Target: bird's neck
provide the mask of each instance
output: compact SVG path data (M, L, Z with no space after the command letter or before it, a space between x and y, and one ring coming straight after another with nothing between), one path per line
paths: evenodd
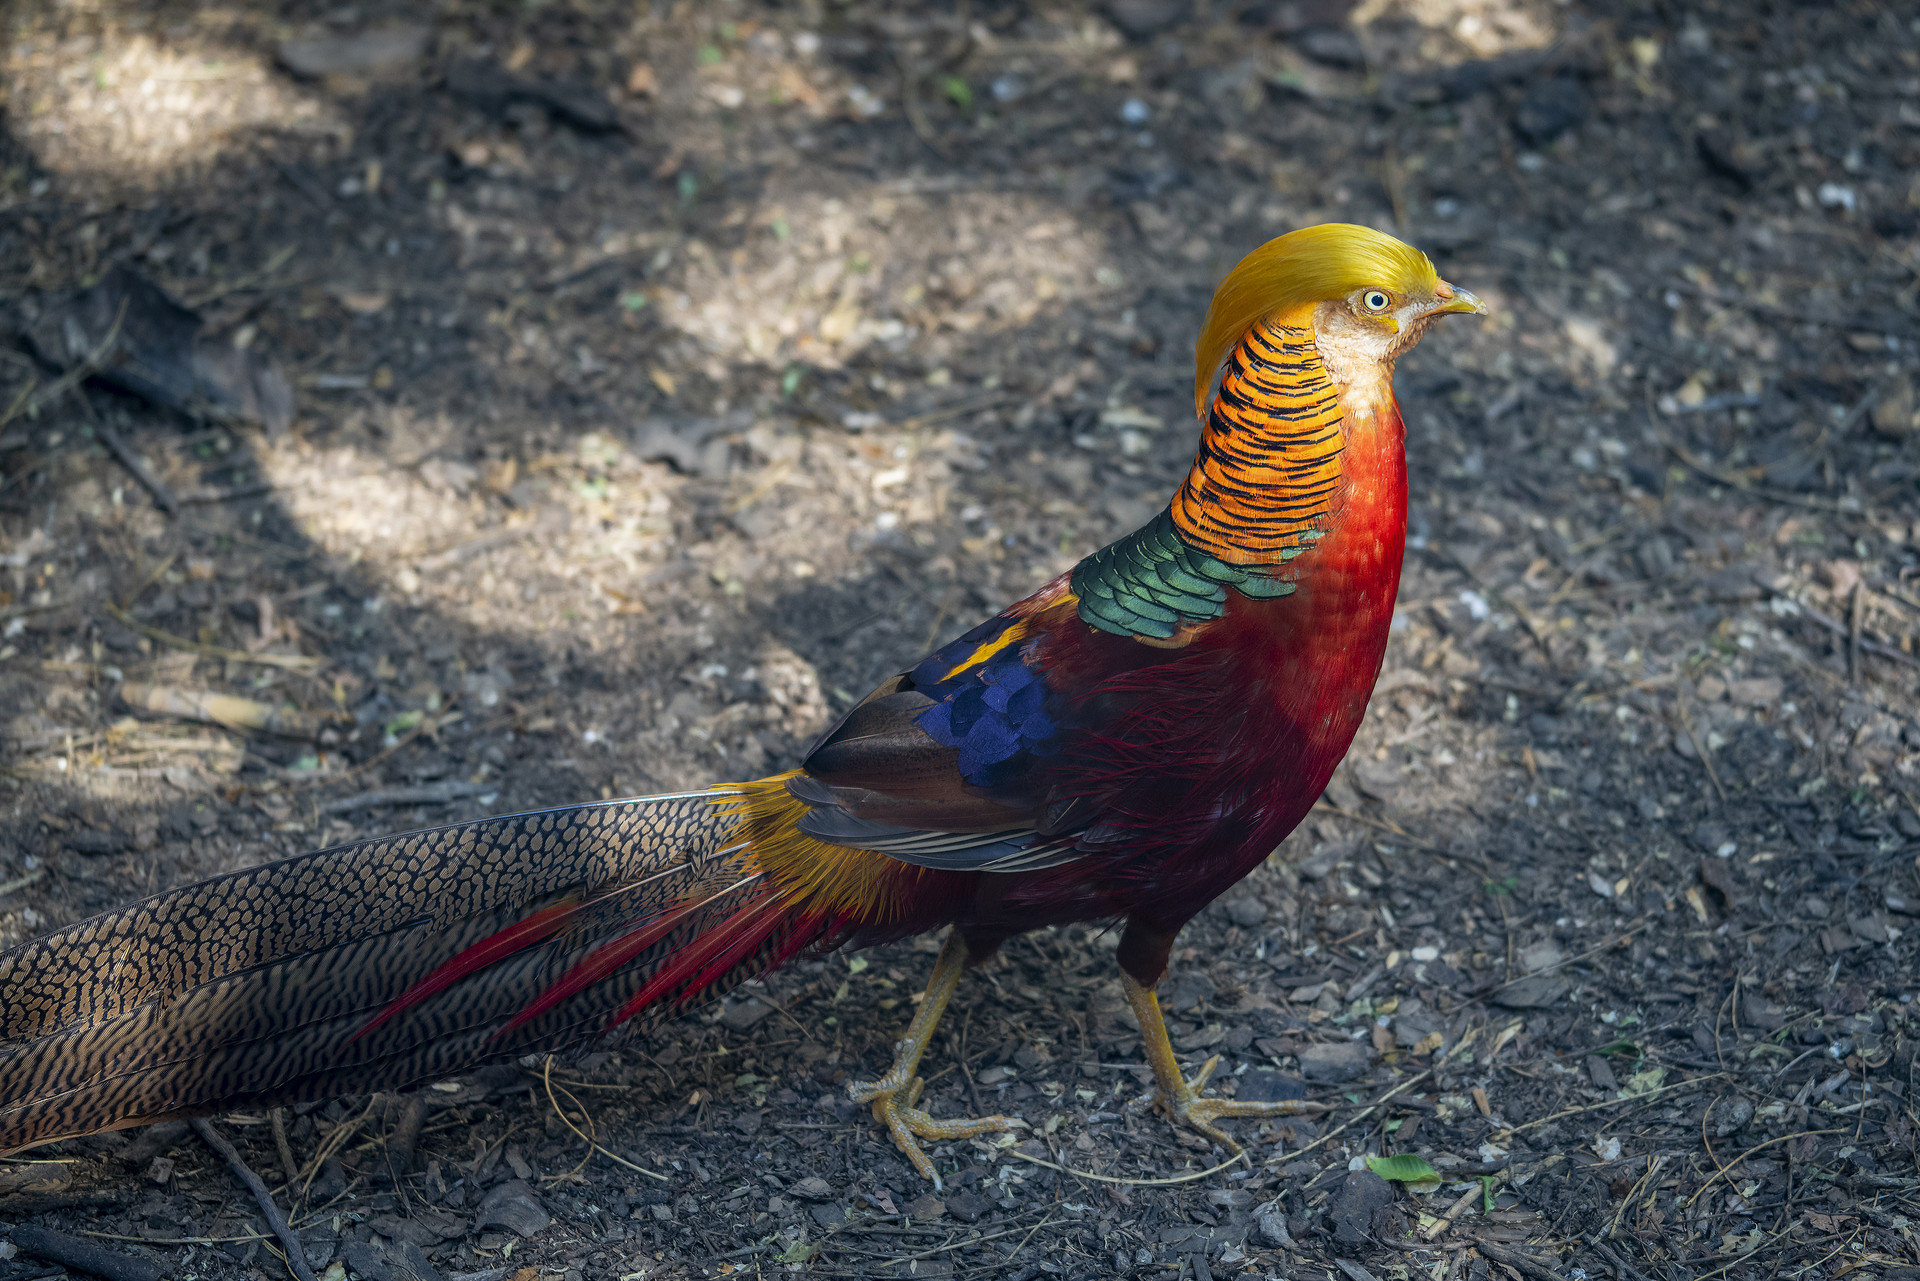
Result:
M1196 459L1172 504L1171 517L1184 542L1231 565L1280 567L1311 548L1329 529L1358 473L1375 471L1373 454L1384 451L1399 455L1400 439L1375 440L1376 424L1399 426L1391 392L1390 369L1348 367L1338 352L1322 353L1310 311L1257 323L1230 355L1219 388L1211 402Z

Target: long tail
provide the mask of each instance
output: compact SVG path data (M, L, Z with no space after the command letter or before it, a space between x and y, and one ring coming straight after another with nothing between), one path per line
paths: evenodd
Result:
M777 834L742 798L773 793L763 784L512 815L339 847L215 878L65 928L0 954L0 1154L65 1137L187 1114L410 1085L526 1053L623 1040L698 997L712 997L810 947L843 938L847 918L776 882L755 852Z

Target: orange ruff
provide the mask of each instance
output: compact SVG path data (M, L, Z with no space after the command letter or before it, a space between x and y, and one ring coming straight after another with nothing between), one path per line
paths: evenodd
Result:
M1195 463L1170 509L1176 528L1189 544L1231 565L1270 564L1291 560L1315 540L1342 481L1343 413L1338 394L1322 362L1312 329L1262 320L1233 352L1211 409Z

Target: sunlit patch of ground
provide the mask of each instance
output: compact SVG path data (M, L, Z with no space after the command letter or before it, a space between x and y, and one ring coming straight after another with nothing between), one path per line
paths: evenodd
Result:
M12 128L42 166L54 172L108 186L145 186L198 172L257 130L315 134L342 131L345 125L322 98L298 86L257 53L191 34L107 31L97 36L24 35L0 51L0 73Z

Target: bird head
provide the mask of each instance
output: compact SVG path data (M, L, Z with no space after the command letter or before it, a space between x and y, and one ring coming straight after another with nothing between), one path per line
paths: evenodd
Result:
M1386 369L1442 314L1486 314L1487 308L1475 295L1442 281L1425 253L1383 233L1355 224L1329 223L1300 229L1270 241L1246 255L1218 286L1196 347L1195 408L1204 417L1207 393L1222 361L1256 322L1272 316L1284 323L1313 326L1323 347L1336 345L1348 363L1374 361Z

